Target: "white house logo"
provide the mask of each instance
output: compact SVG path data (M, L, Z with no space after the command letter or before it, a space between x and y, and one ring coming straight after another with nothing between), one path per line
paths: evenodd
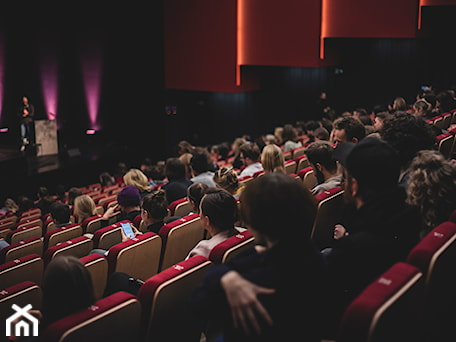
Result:
M12 315L6 319L6 336L12 336L12 335L17 337L22 336L30 336L30 326L32 326L32 336L38 336L38 319L36 318L28 312L33 306L29 304L22 308L13 303L12 307L16 312ZM12 332L14 327L14 335Z

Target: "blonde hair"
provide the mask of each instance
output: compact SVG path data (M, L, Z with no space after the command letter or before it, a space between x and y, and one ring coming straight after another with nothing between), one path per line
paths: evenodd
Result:
M269 144L264 147L262 151L261 158L261 163L265 172L280 172L285 173L285 165L284 167L285 162L283 154L283 150L275 144Z
M151 189L148 185L148 178L144 173L144 172L139 169L131 169L123 176L123 180L126 186L135 186L141 192L148 191Z
M213 177L213 179L217 186L226 190L232 194L234 194L238 191L239 187L239 183L237 174L235 170L231 167L231 168L222 167L216 171Z
M4 203L5 207L9 212L16 213L19 209L19 207L15 201L11 198L7 198Z
M95 215L96 215L96 205L93 199L88 195L83 195L77 196L74 200L74 215L77 217L78 223L81 223L86 219Z

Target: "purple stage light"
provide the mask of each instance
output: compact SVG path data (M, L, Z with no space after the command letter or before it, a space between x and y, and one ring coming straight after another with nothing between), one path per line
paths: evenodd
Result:
M40 62L41 84L45 110L48 120L57 120L56 116L58 104L58 61L55 46L56 45L49 42L43 42L40 51ZM58 124L58 128L60 128Z
M86 131L86 135L94 135L96 132L96 130L92 129L87 129Z
M102 70L102 56L100 47L94 45L86 48L81 54L81 67L88 114L89 115L90 127L94 130L99 130L100 126L98 120L99 108L100 94Z

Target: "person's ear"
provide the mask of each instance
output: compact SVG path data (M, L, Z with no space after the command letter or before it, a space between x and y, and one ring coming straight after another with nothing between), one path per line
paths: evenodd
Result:
M207 216L203 215L199 216L201 217L201 220L203 227L209 227L210 225L210 218Z
M351 195L353 198L357 196L359 192L359 185L358 181L354 178L351 178L350 187Z
M322 167L320 163L316 163L315 166L318 171L322 172Z

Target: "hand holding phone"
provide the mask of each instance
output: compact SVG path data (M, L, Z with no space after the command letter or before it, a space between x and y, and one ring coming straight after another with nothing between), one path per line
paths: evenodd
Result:
M135 237L135 234L130 223L126 222L122 222L121 225L123 231L125 235L126 236L131 239Z

